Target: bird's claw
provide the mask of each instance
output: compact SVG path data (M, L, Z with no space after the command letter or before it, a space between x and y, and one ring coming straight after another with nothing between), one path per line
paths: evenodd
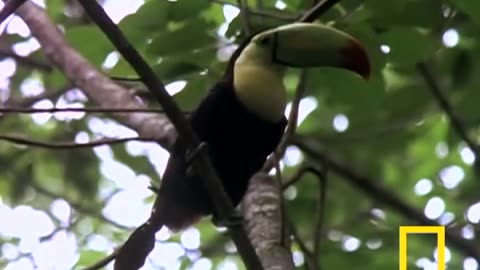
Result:
M221 218L214 214L212 217L212 222L215 226L220 227L235 227L242 226L243 224L243 217L237 210L232 211L227 217L223 218Z

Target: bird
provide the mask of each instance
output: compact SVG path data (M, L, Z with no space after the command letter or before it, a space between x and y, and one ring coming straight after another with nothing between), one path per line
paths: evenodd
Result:
M329 67L346 69L367 79L370 74L370 64L367 52L358 40L346 33L331 27L314 23L290 23L251 35L241 42L228 61L224 74L213 86L189 116L188 120L202 143L220 179L224 189L234 206L238 205L246 192L250 178L261 169L265 161L278 145L288 122L284 112L288 101L283 77L287 68ZM200 176L190 165L193 151L187 148L179 136L170 150L170 155L149 219L132 233L126 242L117 250L114 265L114 270L133 270L142 267L155 242L155 233L164 226L174 232L182 230L194 224L204 216L212 215L215 221L216 214L211 200Z

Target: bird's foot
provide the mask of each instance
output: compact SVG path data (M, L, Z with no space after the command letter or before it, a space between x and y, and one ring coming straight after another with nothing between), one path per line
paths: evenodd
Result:
M212 222L215 226L220 227L235 227L242 226L243 224L243 217L238 210L235 209L234 211L230 213L227 217L223 218L221 218L214 214L212 217Z
M190 168L193 162L197 157L199 153L207 148L207 143L202 141L193 151L187 150L186 157L186 162L187 168Z

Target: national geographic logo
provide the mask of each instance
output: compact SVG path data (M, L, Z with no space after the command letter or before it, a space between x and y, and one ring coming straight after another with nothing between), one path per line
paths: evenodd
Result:
M400 270L407 270L407 238L408 234L437 234L438 269L439 270L445 270L446 266L445 261L445 226L400 226L399 241L400 239L399 256L399 260Z

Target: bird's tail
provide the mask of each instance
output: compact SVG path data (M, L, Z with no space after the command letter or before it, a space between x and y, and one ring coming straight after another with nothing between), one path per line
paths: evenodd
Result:
M154 223L151 217L148 221L139 227L130 235L128 239L123 245L116 253L114 265L114 270L136 270L144 265L145 261L149 254L153 250L155 243L155 236L156 232L160 230L163 226L163 222L159 222L160 220L156 219Z

